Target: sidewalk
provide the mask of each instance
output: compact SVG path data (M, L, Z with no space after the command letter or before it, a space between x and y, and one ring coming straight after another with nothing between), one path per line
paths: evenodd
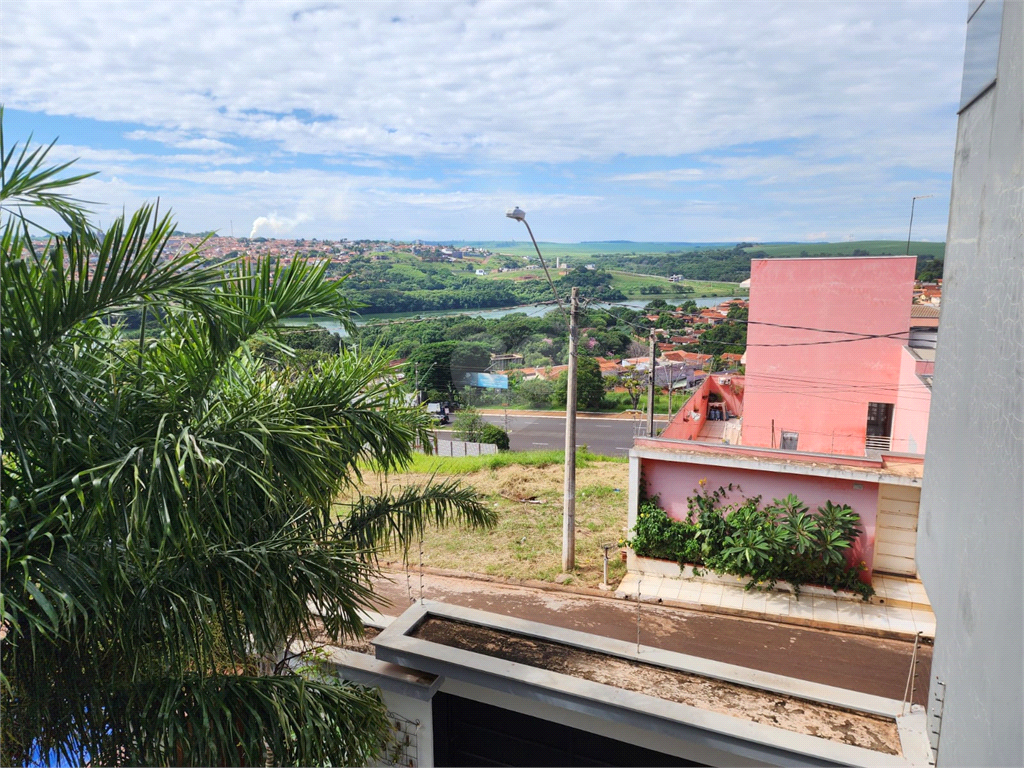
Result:
M631 642L639 640L645 645L899 700L903 698L914 645L901 640L785 623L764 615L758 619L666 604L653 604L617 599L609 593L545 584L543 588L424 572L414 567L409 571L389 571L374 582L377 610L387 615L398 615L418 599L468 607ZM917 651L918 679L929 679L932 647L923 644ZM913 701L926 704L927 691L917 688Z
M924 639L933 640L935 635L935 618L922 585L918 580L878 574L872 581L877 595L868 602L840 597L822 590L813 590L816 594L803 593L799 599L787 592L764 592L745 589L739 578L734 585L677 577L656 575L631 571L625 576L615 592L616 597L651 602L694 610L749 617L828 630L835 630L911 641L919 631Z

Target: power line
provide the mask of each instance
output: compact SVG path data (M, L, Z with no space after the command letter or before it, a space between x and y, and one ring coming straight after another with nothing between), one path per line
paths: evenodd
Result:
M810 378L804 379L797 377L776 378L770 375L758 374L745 374L745 384L750 387L753 382L765 381L769 386L784 387L789 389L777 389L773 391L793 391L794 388L802 386L824 393L862 392L867 393L877 392L894 393L899 396L915 400L930 400L930 396L915 391L918 387L914 385L886 384L844 384L842 380L816 381ZM759 384L758 389L762 388Z
M723 322L746 325L762 326L793 330L800 330L818 333L836 334L856 337L831 341L795 342L775 344L749 344L745 346L764 347L811 346L833 343L844 343L863 340L884 339L909 340L909 335L903 336L908 331L896 331L886 334L868 334L856 331L818 328L736 318L723 318ZM610 306L614 306L635 311L635 309L626 305L606 301ZM743 346L733 342L717 342L712 340L704 343L715 343L730 346ZM621 318L617 318L637 328L645 328L649 327L635 325ZM608 311L601 308L594 307L602 311ZM609 313L612 317L618 317Z

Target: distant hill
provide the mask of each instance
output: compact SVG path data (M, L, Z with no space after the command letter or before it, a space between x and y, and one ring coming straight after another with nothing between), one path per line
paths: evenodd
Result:
M600 255L618 255L625 256L645 254L703 250L734 246L735 242L725 243L658 242L603 241L572 243L538 242L542 253L546 257L584 257ZM535 253L532 243L527 239L523 241L466 241L463 245L518 255L530 255Z
M810 256L833 255L855 255L855 252L865 252L869 255L900 255L906 253L907 247L906 241L878 240L829 243L799 243L754 245L744 249L745 253L755 254L762 251L767 257L799 257L805 254ZM936 242L911 241L909 254L940 259L944 258L945 242Z

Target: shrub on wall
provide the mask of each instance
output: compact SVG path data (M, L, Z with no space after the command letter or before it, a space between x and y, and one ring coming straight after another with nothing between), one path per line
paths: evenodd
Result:
M728 489L707 490L702 486L695 495L688 498L688 514L686 520L674 521L660 507L656 496L641 503L631 545L639 556L671 560L703 567L718 573L751 578L746 588L761 587L772 588L779 581L789 582L798 596L801 584L812 584L858 592L866 600L874 591L858 577L865 567L864 562L852 567L847 564L846 554L861 533L860 518L848 505L838 505L828 501L814 514L793 494L762 507L760 496L745 499L740 504L722 506Z

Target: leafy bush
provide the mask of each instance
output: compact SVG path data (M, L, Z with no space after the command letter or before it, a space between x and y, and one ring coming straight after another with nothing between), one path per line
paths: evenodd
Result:
M727 492L724 486L710 492L702 488L689 499L687 520L674 521L660 508L656 497L641 503L631 545L638 555L676 561L705 567L717 573L749 577L748 589L763 585L770 589L780 580L790 582L798 596L802 584L814 584L857 592L867 599L874 590L858 578L865 563L850 568L844 555L861 533L859 516L847 505L838 505L828 501L813 514L793 493L762 508L760 497L747 498L740 504L722 508L722 502Z
M516 389L517 400L518 399L525 404L533 408L540 408L549 407L554 388L554 383L538 378L519 383Z
M487 444L493 444L497 446L499 450L508 450L510 443L508 434L504 429L492 424L485 424L481 431L479 442Z
M472 442L482 442L481 438L485 427L488 426L477 410L472 408L465 408L457 413L453 423L453 429L456 439Z

